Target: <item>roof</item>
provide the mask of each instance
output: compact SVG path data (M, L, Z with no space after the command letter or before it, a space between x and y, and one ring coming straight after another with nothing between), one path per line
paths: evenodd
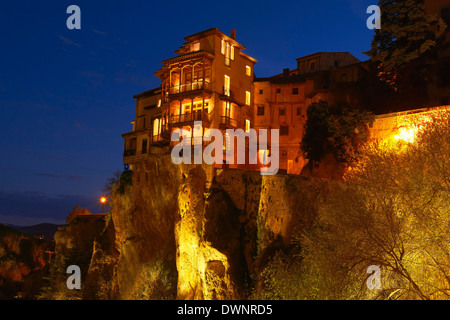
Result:
M162 61L163 65L167 65L171 63L174 63L188 59L190 59L204 57L211 59L211 61L215 57L210 53L203 50L198 50L200 51L195 51L173 57Z
M286 76L277 76L261 78L256 78L255 77L254 82L269 82L273 84L282 84L297 83L301 83L305 82L308 78L311 78L311 74L307 75L303 74L300 75L293 75L285 77Z
M184 40L189 42L202 38L211 34L217 34L219 35L234 46L239 48L240 50L244 50L247 48L236 41L217 28L211 28L191 35L184 38Z
M297 61L310 58L316 56L324 54L330 54L328 55L335 54L346 54L350 55L354 57L351 53L347 52L315 52L317 53L310 54L296 59ZM357 59L356 56L355 58Z
M153 95L160 94L161 90L161 87L158 87L153 89L134 95L133 98L135 99L140 98L145 96L149 96Z

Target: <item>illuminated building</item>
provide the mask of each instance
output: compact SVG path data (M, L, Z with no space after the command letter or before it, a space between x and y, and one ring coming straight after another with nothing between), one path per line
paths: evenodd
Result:
M439 71L434 80L429 82L427 105L413 105L403 96L397 101L374 85L374 78L368 61L362 62L347 52L320 52L298 58L296 70L285 69L280 74L265 78L254 77L255 59L244 53L245 47L236 41L236 30L228 36L215 27L186 37L174 57L162 61L162 67L153 74L161 79L161 87L135 95L136 113L131 132L122 135L125 141L124 162L134 168L151 153L169 152L176 142L171 142L171 133L178 128L203 133L209 128L220 129L227 140L226 129L278 129L280 134L279 149L279 173L300 174L308 161L300 147L307 118L306 109L312 103L323 100L331 105L342 104L352 108L366 107L377 115L377 122L370 132L375 136L380 136L380 128L384 126L383 114L414 110L450 104L450 57L446 51L439 52ZM450 23L450 4L445 1L428 2L424 3L427 12L440 14L443 19ZM394 130L399 138L408 136L408 132L394 125L388 130ZM255 170L260 165L227 165L228 167ZM194 130L194 121L199 121L203 130ZM270 150L258 150L259 153L269 154ZM224 167L223 163L214 167ZM192 144L195 138L192 134Z
M303 138L306 121L306 109L311 103L323 100L332 104L337 96L335 92L340 83L349 84L359 81L360 77L360 61L349 53L345 52L320 52L297 59L297 69L292 70L284 69L283 73L269 78L256 78L254 82L254 126L257 130L266 128L279 129L280 137L279 153L280 173L300 174L307 161L300 147L301 142Z
M250 127L252 122L252 97L253 71L256 60L244 53L245 47L236 41L236 31L232 30L230 37L216 28L212 28L186 37L185 41L179 49L175 51L177 55L162 62L163 66L154 74L161 79L161 88L145 92L135 96L136 101L136 118L133 124L133 131L123 135L125 142L124 160L132 166L139 162L141 157L147 155L150 147L154 145L174 145L170 141L171 133L179 127L193 132L195 121L200 121L204 131L210 128L223 130L230 129L244 129Z

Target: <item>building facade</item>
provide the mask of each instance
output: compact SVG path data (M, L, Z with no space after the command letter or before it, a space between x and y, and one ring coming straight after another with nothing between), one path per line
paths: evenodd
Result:
M215 27L184 38L185 42L175 52L176 56L162 61L162 67L153 74L161 80L161 87L135 95L136 113L131 132L122 135L125 141L124 162L132 167L138 166L154 146L173 147L179 141L171 141L172 132L180 128L201 136L209 129L220 129L226 144L230 138L226 133L227 129L241 129L245 131L267 129L269 134L267 142L271 141L270 129L279 129L279 173L300 174L308 162L301 148L307 117L307 107L314 102L325 101L331 104L344 104L352 108L364 106L375 113L388 113L400 111L391 109L392 105L400 105L374 85L374 78L369 61L362 62L348 52L319 52L296 59L297 68L293 70L284 69L282 73L266 78L255 78L254 69L257 60L244 53L245 47L236 40L236 31L232 30L229 36ZM439 71L428 89L430 106L450 105L450 53L442 50L439 54ZM450 25L450 4L448 0L436 1L425 1L425 11L436 14ZM259 170L262 164L259 156L256 165L250 165L247 157L245 166L236 164L236 159L229 165L229 151L223 147L224 163L213 166ZM257 150L269 154L271 147L269 142L268 150ZM197 137L191 133L192 145ZM210 142L203 141L203 149ZM418 109L423 106L415 106L408 109ZM401 107L408 111L407 105Z
M254 67L256 60L244 53L245 47L236 41L236 31L232 30L230 37L217 29L213 28L188 36L179 49L175 51L176 56L163 61L162 66L155 74L161 81L161 88L145 92L135 96L137 109L132 132L123 135L125 143L124 161L133 165L139 162L139 156L147 154L141 152L147 150L144 145L160 144L172 146L178 142L170 141L171 133L175 130L180 128L191 132L192 142L195 138L193 132L202 134L208 129L220 129L226 138L226 129L239 129L248 130L252 124L253 88Z
M297 70L284 69L283 73L269 78L256 78L254 82L254 99L253 116L255 129L279 129L279 167L281 173L300 174L307 163L307 159L301 148L301 142L303 138L307 118L306 111L307 107L312 103L323 100L333 104L336 96L334 89L339 83L352 83L359 80L358 69L353 70L352 65L359 64L359 60L347 52L321 52L297 59Z

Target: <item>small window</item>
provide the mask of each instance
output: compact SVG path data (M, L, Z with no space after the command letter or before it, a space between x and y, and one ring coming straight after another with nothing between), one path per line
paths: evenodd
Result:
M293 88L292 93L294 95L298 95L299 91L299 89L297 88Z
M250 130L250 120L246 119L245 122L245 132L249 132Z
M285 116L286 114L286 109L284 108L280 108L279 111L279 116Z
M142 149L141 153L144 154L148 153L147 152L148 139L147 141L147 139L143 139L142 142Z
M161 107L161 104L162 102L160 98L158 101L157 107Z
M264 94L263 93L263 89L260 89L259 92L260 95Z
M224 77L224 95L229 96L230 96L230 77L226 75Z
M252 70L251 72L251 67L247 65L246 68L246 74L247 76L251 76Z
M200 42L197 41L197 42L192 43L191 51L199 51L200 49Z
M276 93L281 93L281 89L279 88L277 88L276 91Z
M301 108L297 108L297 116L301 116Z
M246 97L245 101L246 105L250 105L251 101L251 96L250 92L246 91Z
M289 135L289 127L287 126L280 126L280 136L285 136Z
M221 54L225 55L226 49L226 43L222 38L221 43Z
M315 71L316 67L316 62L314 61L313 60L310 64L310 71Z
M264 105L258 105L257 108L257 115L259 116L263 116L265 113L265 109Z

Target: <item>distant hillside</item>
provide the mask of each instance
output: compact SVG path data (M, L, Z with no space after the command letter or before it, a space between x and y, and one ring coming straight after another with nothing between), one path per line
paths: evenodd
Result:
M20 232L37 236L44 236L44 239L49 240L53 240L55 232L57 231L58 225L49 223L41 223L41 224L30 226L24 226L6 225Z

